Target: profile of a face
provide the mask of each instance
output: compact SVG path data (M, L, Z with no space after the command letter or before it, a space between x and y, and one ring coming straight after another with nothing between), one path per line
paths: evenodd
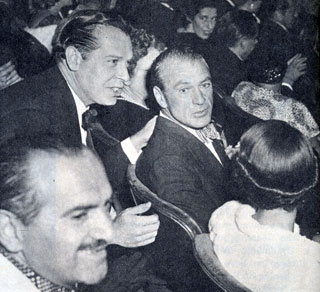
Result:
M114 105L121 93L121 91L125 85L129 85L130 80L128 70L128 63L132 57L132 47L130 37L118 28L111 26L97 28L96 35L99 43L99 47L91 52L84 58L80 54L76 54L76 58L70 58L70 62L74 62L74 69L77 86L86 105L97 103L103 105ZM72 61L77 59L77 63Z
M196 33L199 38L204 39L208 39L212 33L214 28L216 24L217 14L217 9L212 7L204 7L195 15L192 23L194 32Z
M195 60L176 57L169 57L161 64L160 75L164 85L164 90L160 90L159 88L154 88L154 93L158 102L168 116L179 123L188 127L195 129L199 129L204 127L209 124L211 118L213 99L213 93L210 73L206 62L202 59L195 59Z
M111 207L110 202L112 190L101 164L93 154L87 150L77 157L53 156L46 153L38 153L38 157L34 159L31 165L31 179L39 190L39 198L41 206L41 211L27 227L23 240L23 253L25 260L32 269L47 279L56 284L67 287L71 286L76 283L95 284L102 280L107 272L107 257L106 248L112 235L112 220L109 212Z

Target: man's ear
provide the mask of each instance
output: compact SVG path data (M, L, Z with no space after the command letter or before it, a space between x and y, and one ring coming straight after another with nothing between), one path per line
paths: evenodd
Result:
M6 250L12 253L14 253L18 252L22 250L23 242L23 238L22 234L24 226L16 216L12 213L8 211L1 209L0 210L0 241L1 245L5 247Z
M155 86L153 88L153 93L157 102L160 106L162 108L167 108L168 106L166 100L162 91L159 87Z
M67 67L72 71L76 71L78 70L80 65L83 60L82 56L78 49L73 46L68 46L65 52Z

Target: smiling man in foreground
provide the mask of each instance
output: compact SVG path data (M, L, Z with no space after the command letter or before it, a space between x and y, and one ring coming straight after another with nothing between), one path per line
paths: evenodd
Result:
M111 213L111 199L112 189L106 175L102 164L89 149L45 148L33 148L23 146L12 149L4 148L0 150L1 159L0 166L1 179L0 214L0 273L1 291L5 292L38 291L77 291L77 283L95 284L104 278L108 270L106 248L113 240L115 229Z

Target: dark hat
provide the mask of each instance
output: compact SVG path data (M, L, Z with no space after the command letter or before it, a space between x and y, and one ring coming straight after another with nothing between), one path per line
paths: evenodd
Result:
M286 68L286 64L282 62L277 61L274 59L269 59L271 58L259 60L256 57L256 59L252 61L251 65L249 67L249 77L250 81L255 82L267 84L273 84L280 83L282 80L285 74Z

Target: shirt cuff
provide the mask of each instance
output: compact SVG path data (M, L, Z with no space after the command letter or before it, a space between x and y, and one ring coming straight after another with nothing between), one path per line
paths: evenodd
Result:
M291 91L293 91L293 87L288 83L284 82L283 81L281 85L284 86L288 87Z
M141 149L138 153L136 150L134 146L131 141L130 137L121 142L121 145L122 149L126 155L129 160L131 164L135 164L139 157L142 152Z

